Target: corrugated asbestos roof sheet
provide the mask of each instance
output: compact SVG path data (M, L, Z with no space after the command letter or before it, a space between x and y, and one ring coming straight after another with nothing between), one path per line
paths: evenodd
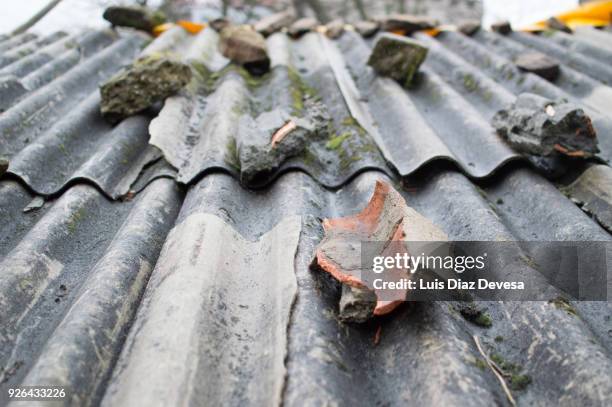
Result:
M489 405L506 403L505 395L492 373L481 368L472 335L478 335L489 351L522 368L532 381L525 390L513 392L519 404L606 405L612 401L612 310L610 302L575 302L575 315L547 302L482 302L494 320L489 330L468 323L446 302L406 304L389 316L361 326L337 321L338 286L309 267L316 245L323 236L320 219L354 214L366 205L377 179L387 180L401 190L408 203L455 240L610 240L610 192L610 167L593 165L565 189L539 175L495 135L488 119L525 89L549 97L567 97L585 106L597 129L603 158L611 158L610 88L604 83L610 51L573 36L558 33L544 38L516 32L506 37L483 31L470 38L448 31L435 38L416 34L430 49L418 86L407 91L388 79L375 77L363 63L371 44L349 31L335 42L313 32L296 41L278 33L268 38L273 65L271 73L259 81L230 68L216 52L216 33L205 29L197 38L182 38L174 46L187 56L202 55L198 65L207 76L198 76L182 93L169 99L150 127L152 147L148 143L149 113L127 119L113 128L100 119L97 85L137 55L146 42L139 35L98 32L72 37L60 34L39 40L28 34L0 41L2 72L13 73L0 81L23 89L0 115L0 154L9 156L10 166L0 181L0 402L5 405L8 386L36 384L67 386L72 405L214 405L218 404L357 405ZM311 142L306 154L279 164L281 168L245 177L246 148L263 140L246 132L263 112L293 111L306 94L316 95L329 112L335 126L329 137ZM552 55L564 48L562 74L555 84L516 69L511 62L516 53L532 47ZM133 199L116 200L131 190L140 191ZM380 325L382 334L377 346L372 341ZM17 49L31 50L11 62Z

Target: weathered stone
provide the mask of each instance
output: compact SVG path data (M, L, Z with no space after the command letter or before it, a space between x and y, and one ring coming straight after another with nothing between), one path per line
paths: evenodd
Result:
M103 14L103 18L105 19L115 26L129 27L150 32L156 26L166 22L166 17L161 11L153 11L145 7L137 6L112 6L107 8Z
M118 73L101 86L101 114L110 121L115 122L144 110L156 103L176 93L190 81L192 76L192 70L188 65L161 54L153 54L137 60L132 65Z
M241 25L239 26L229 26L223 29L220 35L219 46L220 52L231 61L244 66L251 74L260 75L268 71L270 67L270 61L267 51L266 42L263 36L247 25Z
M404 14L393 14L381 21L381 30L396 33L401 33L405 35L409 35L415 32L428 29L434 28L438 25L438 21L427 17Z
M379 37L375 45L369 58L368 63L379 75L391 77L404 86L410 86L417 71L427 55L428 49L416 41L408 38L389 33L385 33Z
M256 23L255 22L254 28L255 30L265 36L268 36L292 24L295 19L294 14L289 11L284 11L264 17Z
M371 37L379 31L381 25L377 22L371 21L360 21L354 24L355 30L357 32L365 38Z
M549 28L556 30L562 31L568 33L573 33L572 29L563 22L555 17L550 17L546 22Z
M553 59L539 52L527 52L519 55L515 60L515 64L519 69L536 74L550 81L554 81L558 76L560 72L559 64Z
M501 21L503 22L498 22L491 25L491 30L495 32L499 33L503 35L506 35L512 32L512 28L510 23L507 21Z
M319 23L315 18L302 18L296 21L289 27L288 32L289 35L294 38L298 38L303 35L311 31L315 30Z
M4 157L0 157L0 176L4 174L8 168L9 166L9 162L8 158Z
M326 137L330 117L324 106L311 98L307 98L304 102L303 116L299 117L280 109L264 112L254 119L247 115L241 118L239 124L240 133L248 136L242 137L237 147L240 164L240 179L243 184L257 187L260 179L266 179L268 174L280 166L285 160L303 153L308 143Z
M342 286L342 293L339 305L339 319L345 322L363 323L373 317L375 308L377 303L377 299L376 295L373 291L366 288L354 287L344 284Z
M458 27L458 31L464 34L464 35L471 36L473 35L480 30L481 26L479 22L466 22Z
M338 38L343 34L344 30L344 21L340 19L335 19L325 25L325 34L326 34L328 38L334 39Z
M546 156L558 153L574 157L589 157L599 152L597 145L597 138L590 119L581 108L571 103L561 101L555 102L534 94L522 93L511 106L496 113L492 121L492 125L503 138L517 151L533 155Z
M218 18L209 22L209 26L219 33L225 28L229 26L231 24L229 20L225 18Z

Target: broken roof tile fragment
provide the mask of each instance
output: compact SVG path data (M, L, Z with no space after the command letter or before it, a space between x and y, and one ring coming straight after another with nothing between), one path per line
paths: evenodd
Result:
M427 55L428 49L420 43L414 40L394 34L386 33L378 37L371 54L367 62L380 76L388 76L399 82L402 86L409 87L412 83L414 77Z
M367 269L362 268L363 243L378 245L377 255L393 256L397 254L409 253L411 245L406 242L444 241L448 238L437 226L414 210L406 205L404 198L390 185L379 180L376 184L374 193L365 209L356 215L342 218L324 219L323 224L325 235L316 250L313 265L332 275L339 282L358 288L375 290L377 301L371 315L381 315L389 313L406 299L406 291L395 290L391 293L372 288L366 281ZM386 281L398 281L411 276L403 269L394 269L384 276ZM362 315L355 319L363 319Z
M512 147L523 153L541 156L550 156L558 153L572 157L590 157L598 152L596 134L590 119L581 108L569 102L559 101L555 102L534 94L522 93L513 104L506 109L500 110L493 118L492 123L500 135L505 138Z

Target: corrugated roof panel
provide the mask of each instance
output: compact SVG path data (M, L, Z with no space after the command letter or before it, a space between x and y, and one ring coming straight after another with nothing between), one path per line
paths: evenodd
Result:
M612 120L607 107L612 100L612 89L569 67L562 65L560 77L553 83L533 74L521 72L512 62L513 58L522 53L533 50L511 39L514 33L509 38L492 32L479 31L472 37L467 37L458 33L446 32L440 34L437 42L446 46L437 48L440 52L430 52L431 57L441 56L438 74L444 71L452 72L468 91L467 96L480 98L483 105L488 100L488 111L493 113L504 106L494 97L495 93L491 80L495 81L497 87L502 86L507 90L517 95L523 92L530 92L553 100L565 99L574 101L583 107L592 120L598 136L601 157L607 160L612 159ZM457 57L451 60L448 54L457 54L463 58L462 68L458 67L456 61L462 59ZM418 38L433 46L436 42L419 33ZM449 63L454 69L448 69Z
M610 241L609 227L609 166L592 166L563 191L516 159L518 155L502 142L488 122L493 114L527 90L552 98L566 97L585 104L597 127L604 156L612 151L606 86L596 76L607 67L581 70L562 65L562 76L554 84L518 70L511 61L517 54L533 48L552 54L573 47L592 58L607 54L564 34L545 39L514 33L507 37L482 31L471 38L455 33L416 37L431 49L416 87L406 90L393 81L374 76L365 63L371 44L350 31L334 42L314 32L295 42L280 32L268 38L273 70L263 78L254 78L237 69L222 70L227 61L216 52L217 34L208 28L194 38L175 28L159 38L145 52L173 48L202 73L180 94L171 98L150 127L152 139L175 169L148 142L149 117L138 114L111 128L99 115L98 84L137 54L145 40L128 33L108 46L105 32L78 39L91 45L91 55L77 64L74 49L48 60L43 51L73 40L64 38L7 66L7 72L27 72L32 91L0 116L0 153L10 155L10 168L0 183L0 392L0 404L7 402L5 389L21 384L55 385L70 388L68 403L83 405L334 404L451 404L488 405L506 403L506 397L494 375L484 368L474 341L476 335L486 350L532 380L522 389L511 390L520 404L606 405L612 393L611 302L571 302L566 310L552 302L478 302L492 317L492 327L482 328L464 320L454 302L406 303L392 314L359 326L338 321L339 284L309 267L322 235L321 218L353 215L366 205L378 178L394 184L411 206L441 228L451 240L526 241ZM250 163L246 148L268 146L267 135L245 133L241 123L275 109L291 112L305 100L304 93L313 93L328 109L336 130L307 146L307 155L291 158L276 169L245 180L243 171ZM8 49L30 49L35 37L19 36L0 43ZM534 278L544 296L556 297L559 290ZM383 155L399 170L401 183L384 161ZM591 218L562 193L567 193L596 219ZM186 184L186 198L177 184L170 176ZM250 182L264 188L250 190L241 186ZM536 274L528 263L520 270ZM503 268L494 266L491 272L503 275Z
M140 404L165 406L170 405L206 403L210 405L235 404L281 405L286 370L284 363L287 353L287 325L297 289L294 262L301 226L300 217L286 218L255 241L248 241L220 218L206 213L192 213L176 225L168 237L154 274L150 280L140 313L121 356L102 405L115 406ZM142 372L146 372L147 379L143 381ZM150 358L152 351L157 355L154 359Z
M37 35L29 32L24 33L12 36L6 35L0 38L0 52L5 52L10 49L17 46L37 39Z
M464 99L463 95L443 81L426 63L418 84L407 92L394 81L376 76L370 67L364 64L370 53L370 47L356 33L345 33L339 41L339 46L345 54L346 65L356 79L359 88L377 124L380 135L392 155L391 161L402 175L408 175L429 162L440 159L457 162L464 171L473 177L485 177L510 160L520 158L497 135L486 118L482 116L480 106L474 106ZM511 100L511 96L503 92L497 92L496 97L502 100ZM430 54L436 52L430 49ZM463 129L460 133L456 129Z
M99 187L110 197L117 198L128 192L130 186L137 178L143 167L160 158L160 152L148 145L148 119L142 115L130 118L114 128L103 120L99 112L99 97L98 85L135 56L144 42L144 37L137 34L128 34L114 42L107 32L96 32L83 36L79 42L84 48L80 50L70 49L58 58L49 62L23 79L23 83L52 80L41 88L31 93L0 115L0 127L3 137L0 141L0 154L9 158L8 174L22 180L36 193L47 196L57 194L71 183L85 180ZM79 62L63 74L63 62ZM43 48L36 56L46 56Z
M594 98L603 98L610 88L564 65L558 87L533 74L521 72L509 59L526 50L524 46L515 44L513 54L507 57L503 48L496 54L478 44L478 40L496 35L495 44L511 40L495 34L479 33L473 39L457 33L444 32L435 40L421 33L416 36L429 47L429 54L418 82L412 89L405 90L392 80L375 76L366 63L370 50L369 46L357 33L347 32L335 43L321 35L313 32L296 41L277 33L268 39L273 69L269 76L260 80L246 79L235 73L223 73L211 93L206 92L207 85L192 83L192 90L169 99L151 128L152 143L160 148L171 163L179 169L179 181L188 183L207 171L218 167L240 176L246 183L264 185L280 173L293 169L303 169L327 186L338 187L357 172L370 168L389 172L378 156L378 149L401 175L405 176L433 161L442 159L455 162L470 176L480 178L489 176L509 161L521 158L496 133L490 123L491 117L500 109L508 107L520 92L529 91L551 98L567 97L564 74L581 85L570 89L580 102L584 102L598 132L602 158L607 158L612 150L612 140L607 130L612 128L612 121L599 105L592 109ZM329 150L330 141L321 149L318 142L310 143L304 157L282 158L254 181L245 176L246 168L253 167L252 157L242 152L255 147L244 141L254 138L241 123L246 115L256 117L269 110L292 110L290 92L296 81L302 81L314 90L331 114L337 132L328 135L331 139L347 131L346 118L354 120L365 130L364 138L353 136L341 145L342 154ZM210 50L217 40L215 32L200 33L200 44ZM552 159L543 164L538 158L533 163L545 169L567 166ZM176 128L182 136L179 143L175 142ZM256 143L264 151L267 139ZM350 140L364 144L352 147ZM457 134L458 127L466 130Z
M24 214L20 204L12 206L2 218L2 230L20 230L13 238L21 240L9 243L4 235L3 247L9 249L0 262L3 277L0 281L0 365L0 382L3 386L26 381L50 380L61 385L70 385L72 402L77 404L93 400L106 376L131 320L167 232L173 223L182 199L173 181L166 179L153 182L134 202L111 202L93 187L83 185L72 187L56 201L37 212ZM17 186L3 183L2 188L11 190L10 203L26 202L28 198ZM7 392L1 392L0 403L6 403ZM34 215L35 221L27 220Z
M0 70L0 97L1 101L0 110L5 110L14 104L28 93L53 80L77 64L83 59L87 58L110 44L117 36L111 31L91 31L93 32L81 33L67 37L41 48L34 53L18 60Z
M14 38L13 40L9 40L10 42L9 48L5 49L0 56L0 67L4 67L17 61L22 58L34 53L44 46L60 41L68 35L67 33L59 31L40 38L35 38L29 37L29 34L25 34ZM26 41L22 41L23 38L29 39Z
M241 353L238 345L225 350L213 366L207 362L220 349L210 344L232 342L232 334L264 353L278 354L273 344L261 348L261 338L245 336L241 329L246 313L235 307L235 320L225 316L226 307L202 306L202 299L218 300L201 292L225 293L231 308L250 299L245 284L223 275L212 281L194 273L193 255L177 260L176 253L191 253L211 263L218 252L214 243L206 244L208 232L221 236L239 234L222 242L228 253L242 253L243 238L255 245L267 243L270 229L274 234L287 232L287 242L293 241L285 223L298 214L302 214L302 230L295 266L299 290L289 329L288 373L284 402L291 405L352 402L385 403L425 402L487 404L505 399L496 380L476 366L477 352L471 335L479 335L489 349L509 361L521 365L534 381L525 392L514 392L518 399L537 403L557 395L557 386L567 386L580 376L583 384L564 393L568 403L602 403L609 386L611 341L604 318L610 310L608 303L577 303L581 318L574 317L548 303L484 303L494 320L491 330L472 326L457 315L452 303L427 303L407 305L391 317L361 326L340 324L335 317L338 292L323 275L309 269L314 249L322 234L318 217L347 215L358 211L367 202L375 181L385 175L368 171L334 194L327 192L305 174L293 173L282 176L267 191L246 192L229 175L211 174L192 187L158 264L148 288L144 305L105 400L110 405L129 405L129 399L152 393L150 403L181 402L198 404L224 393L220 384L215 390L204 384L214 376L234 377L240 388L225 394L225 402L240 402L251 387L278 376L276 370L259 371L260 375L247 376L252 360ZM524 236L523 229L547 213L549 223L530 239L572 238L609 239L607 234L547 183L529 170L513 170L506 183L480 193L464 176L452 171L436 172L406 194L408 202L443 228L453 239L515 239ZM236 267L235 273L260 271L256 258L226 255L215 271ZM185 358L159 364L146 356L153 343L162 349L181 349ZM511 197L519 182L539 197L539 203L525 212L512 213L534 197ZM248 308L248 319L258 321L267 308ZM169 332L157 330L161 318L178 326ZM375 347L372 342L379 324L382 328L381 342ZM491 207L503 195L506 212ZM268 273L274 275L284 269L269 262ZM181 282L203 281L180 290L175 286ZM541 373L553 369L558 373L553 381ZM271 303L283 297L268 289ZM200 355L197 362L185 363L189 355ZM255 257L273 255L273 247ZM195 293L177 298L171 292ZM439 384L461 381L460 387ZM285 249L293 254L294 245L286 243ZM504 338L502 344L493 340L497 335ZM600 393L590 391L590 385L600 389ZM556 216L565 221L562 225L554 221ZM164 381L174 386L155 385ZM250 264L240 266L245 257ZM401 387L407 391L389 391ZM178 347L177 341L188 341Z
M248 397L277 401L279 383L285 383L282 398L286 404L333 402L403 403L436 401L442 403L502 403L505 397L494 377L477 366L478 355L471 335L478 335L486 348L522 368L533 380L526 390L513 392L522 403L538 403L558 396L558 388L568 386L579 377L581 385L568 388L563 397L570 403L602 403L610 390L612 338L608 335L610 303L575 303L579 318L545 302L481 302L494 319L489 330L468 323L456 312L454 303L408 303L391 316L363 325L344 325L335 318L339 290L326 276L310 269L315 246L322 237L320 218L343 216L358 212L367 203L377 178L388 179L382 172L364 172L338 191L327 190L307 175L297 171L282 176L266 190L247 191L229 174L210 174L191 187L148 284L135 277L149 274L134 255L149 247L142 239L165 240L165 232L153 232L149 227L169 228L180 202L170 180L153 181L133 203L109 202L89 186L74 187L38 217L38 222L14 245L2 263L11 265L16 279L26 270L38 270L30 288L5 311L5 318L23 319L5 335L3 366L19 366L6 383L51 383L75 388L74 402L85 403L101 400L110 405L126 405L145 396L151 404L184 403L204 404L212 399L238 403ZM478 188L457 171L433 168L422 174L402 192L409 204L440 227L453 239L610 240L610 236L548 182L528 169L506 169L499 180ZM37 212L23 214L18 204L7 219L10 224ZM148 286L135 321L130 323L139 291ZM296 278L299 293L288 320L288 311ZM378 327L382 326L380 344L372 344ZM34 343L12 335L26 331ZM13 185L20 196L24 204L30 198ZM211 377L222 377L227 380L214 386ZM129 326L131 331L124 345L121 336ZM557 371L554 381L541 372ZM16 287L6 278L4 290ZM229 377L236 386L223 387ZM39 270L56 270L55 277ZM57 284L68 287L65 297ZM275 390L263 393L260 384ZM459 381L461 386L440 386ZM23 270L14 266L24 260ZM49 315L41 322L35 317ZM74 232L72 239L61 237ZM389 391L401 387L407 391Z
M150 125L151 143L163 151L166 159L179 170L178 180L187 184L208 171L220 168L241 177L245 183L254 186L266 185L281 173L296 169L302 169L327 186L340 186L358 172L368 168L388 170L374 142L351 117L326 58L320 54L320 43L305 44L299 50L282 34L276 34L269 39L273 69L268 75L260 79L241 74L240 71L222 71L212 91L208 90L209 85L197 76L187 88L178 95L168 98L160 114ZM290 153L285 160L283 152L277 157L270 143L271 134L255 129L268 128L272 133L291 118L298 119L303 115L304 106L315 92L326 108L333 122L334 130L315 135L297 151ZM199 59L198 63L219 68L224 65L210 61L221 58L215 48L219 37L211 30L205 30L196 43L207 57ZM270 157L270 164L264 161Z

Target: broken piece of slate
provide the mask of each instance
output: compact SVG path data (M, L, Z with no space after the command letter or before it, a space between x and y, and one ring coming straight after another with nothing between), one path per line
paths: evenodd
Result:
M446 241L447 237L437 226L408 206L402 196L390 185L381 181L377 181L374 193L367 206L363 211L356 215L343 218L325 219L323 225L325 236L316 249L313 268L323 270L344 285L357 289L353 290L344 288L340 308L342 319L354 322L362 322L374 316L388 314L406 299L407 290L375 290L366 276L371 272L362 262L363 243L371 244L377 255L391 256L406 253L413 249L418 250L409 242ZM399 281L404 278L409 279L412 275L402 268L386 271L385 281ZM372 307L372 297L363 292L363 290L374 292L377 303Z
M240 180L244 185L258 186L258 180L265 179L286 160L299 155L303 153L308 143L325 137L330 119L329 114L321 103L309 98L304 101L304 112L301 117L297 117L281 109L264 112L254 119L247 115L241 118L239 124L239 131L246 136L240 138L237 148L240 164Z
M106 9L103 14L103 18L108 21L114 26L128 27L149 32L151 32L155 26L162 24L167 21L164 13L157 11L153 11L145 7L139 6L111 6Z
M522 93L511 106L496 113L492 120L492 125L503 138L515 149L520 152L540 156L547 156L558 153L573 157L589 157L599 152L596 135L590 119L581 108L571 103L562 101L555 102L534 94Z
M554 81L558 77L560 70L558 62L551 58L539 52L527 52L518 55L514 62L517 67L523 71L530 72L542 77L550 81Z
M270 67L270 60L268 56L266 42L262 35L249 26L246 25L230 26L225 27L221 32L219 42L219 49L222 54L233 62L243 66L252 74L257 75L261 75L267 72Z
M375 45L369 58L368 63L379 75L391 77L403 85L407 87L411 85L414 77L420 66L427 56L428 49L416 41L408 38L393 34L387 33L380 35Z
M101 97L101 113L109 121L115 123L126 117L130 116L146 109L155 103L161 101L177 92L191 80L192 74L191 68L187 65L166 55L160 54L154 54L137 59L133 64L119 72L100 87Z
M410 35L418 31L435 28L438 24L438 21L433 19L421 16L417 16L406 14L393 14L381 20L381 30L390 32L399 33L406 35Z

